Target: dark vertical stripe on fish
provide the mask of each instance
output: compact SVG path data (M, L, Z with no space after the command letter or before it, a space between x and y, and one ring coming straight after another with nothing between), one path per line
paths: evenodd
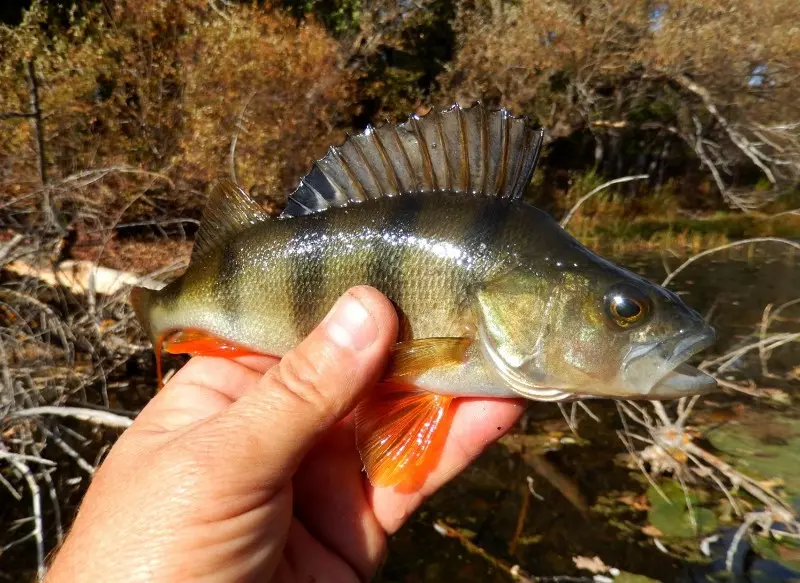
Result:
M216 276L213 280L213 296L217 301L219 309L227 321L235 326L238 316L242 310L242 298L240 292L239 280L241 276L241 267L237 247L233 241L228 241L220 250L218 260Z
M490 255L497 255L497 253L504 244L504 236L511 213L511 204L503 200L489 199L477 208L472 223L465 232L464 239L465 246L477 257Z
M328 229L329 215L319 214L297 224L295 231L287 244L291 259L291 287L293 318L296 331L301 338L307 336L318 322L316 316L325 293L325 264L323 238Z
M381 291L397 305L402 303L403 299L404 273L404 264L406 252L408 245L401 243L403 239L407 240L416 233L416 228L419 216L423 209L423 201L424 195L408 195L394 199L391 209L383 218L382 222L389 237L378 238L372 250L372 255L367 272L367 282Z

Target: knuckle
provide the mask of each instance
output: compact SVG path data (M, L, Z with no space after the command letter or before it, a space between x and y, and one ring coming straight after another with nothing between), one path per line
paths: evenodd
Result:
M298 351L292 353L283 359L279 365L273 369L273 380L284 392L290 398L312 408L321 415L327 416L333 413L334 406L331 399L322 388L323 378L316 364L307 356Z

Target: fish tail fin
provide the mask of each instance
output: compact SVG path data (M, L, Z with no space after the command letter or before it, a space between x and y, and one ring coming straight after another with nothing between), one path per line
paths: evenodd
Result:
M163 336L154 336L150 315L152 307L157 291L143 287L135 286L131 290L129 299L137 319L153 345L156 361L158 387L159 391L163 385L162 362L162 352Z
M136 286L131 289L129 299L134 311L136 318L150 339L152 340L152 337L149 314L155 289L153 290L142 287Z
M163 336L159 336L153 344L156 363L157 386L157 390L161 390L164 384L163 379L163 367L162 363L163 345Z

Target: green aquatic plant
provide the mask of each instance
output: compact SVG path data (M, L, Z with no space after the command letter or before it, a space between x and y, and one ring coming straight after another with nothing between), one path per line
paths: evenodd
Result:
M706 432L705 436L715 448L722 452L737 469L748 474L770 481L778 481L785 492L790 495L800 495L800 420L794 419L778 414L752 414L746 418L734 421Z
M671 480L660 485L661 493L653 486L648 489L647 494L651 507L648 513L648 521L668 538L692 538L713 532L717 527L717 518L712 510L703 506L703 502L707 497L691 491L685 491L677 481Z

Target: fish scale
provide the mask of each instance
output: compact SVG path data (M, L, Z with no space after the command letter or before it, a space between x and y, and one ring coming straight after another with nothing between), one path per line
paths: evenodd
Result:
M541 148L543 134L504 110L490 111L478 104L466 110L458 106L352 136L316 163L291 196L280 218L269 218L249 196L230 181L220 181L208 201L187 272L160 291L135 288L130 296L138 318L154 343L160 375L160 351L231 357L251 353L283 356L313 330L341 295L355 285L371 285L386 295L397 308L402 330L383 380L356 407L356 442L370 481L379 487L421 479L434 467L455 397L480 396L547 401L595 397L662 399L701 393L713 389L715 381L684 361L713 341L713 330L674 294L592 253L562 229L551 217L522 200Z

